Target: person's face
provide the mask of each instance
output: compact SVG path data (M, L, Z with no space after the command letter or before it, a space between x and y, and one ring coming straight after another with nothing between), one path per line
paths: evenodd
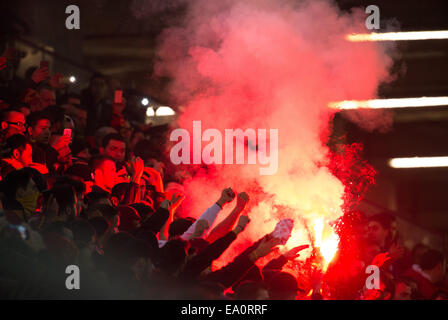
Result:
M45 119L40 119L32 129L30 133L31 137L38 142L44 144L48 144L50 140L51 134L51 130L50 132L51 127L51 123L49 120Z
M108 144L105 148L104 150L104 154L112 158L117 161L124 161L125 156L126 146L124 142L117 140L110 140Z
M388 230L382 227L378 222L374 221L370 221L367 226L367 238L375 243L379 245L384 245L388 232Z
M22 134L25 133L25 118L24 114L20 112L13 111L8 114L8 115L7 119L2 123L2 129L4 130L6 129L10 135L16 134L18 133Z
M56 99L55 92L51 90L47 89L42 89L40 92L42 107L44 109L49 106L52 106L56 104Z
M85 149L79 152L76 156L89 160L91 159L91 155L88 148L85 148Z
M401 282L397 282L395 288L395 293L394 300L411 300L411 293L412 295L411 287L407 285L408 284Z
M116 170L116 166L114 162L110 160L105 160L107 161L104 161L101 167L103 182L104 186L110 190L117 184L118 178L117 172Z
M24 102L30 106L31 107L31 111L39 111L43 109L42 104L41 98L38 92L32 89L28 89L23 102Z
M33 179L30 179L25 189L21 188L19 188L17 192L17 196L22 198L26 198L26 197L39 192L39 191Z
M132 128L129 122L127 121L126 120L123 126L120 131L121 136L122 135L125 140L129 142L132 134Z
M21 153L17 154L17 160L22 163L25 167L30 165L32 162L32 148L30 144L26 144L24 151Z
M86 189L85 193L87 194L91 192L93 185L93 181L84 181L84 182Z

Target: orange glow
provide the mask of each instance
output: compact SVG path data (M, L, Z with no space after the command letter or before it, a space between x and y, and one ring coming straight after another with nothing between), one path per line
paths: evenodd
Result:
M323 271L325 272L329 264L334 257L337 251L338 247L339 239L337 235L334 231L329 225L324 223L324 218L318 218L315 222L314 226L313 226L315 242L315 247L319 249L321 255L322 255L324 263L323 267Z

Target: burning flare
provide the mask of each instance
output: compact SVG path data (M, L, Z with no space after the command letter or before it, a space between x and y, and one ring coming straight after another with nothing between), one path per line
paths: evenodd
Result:
M319 251L323 258L323 271L325 272L336 253L338 249L339 239L337 235L334 231L332 227L324 223L324 218L321 217L315 220L314 227L313 226L314 231L315 247L320 249Z

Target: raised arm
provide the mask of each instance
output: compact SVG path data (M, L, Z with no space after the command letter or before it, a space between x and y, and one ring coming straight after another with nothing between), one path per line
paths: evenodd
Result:
M245 216L241 216L236 227L225 235L212 243L195 256L186 264L182 274L184 277L193 278L197 277L201 272L211 265L214 260L220 257L223 252L227 249L236 238L238 234L242 232L250 221L249 217Z
M217 202L210 207L198 218L196 222L192 224L189 228L181 237L182 239L186 240L190 239L192 235L196 229L197 222L201 220L207 220L210 228L212 227L216 219L218 214L226 203L230 202L234 199L235 195L231 188L225 188L222 192L220 197ZM207 236L205 232L202 236L203 237Z
M214 228L211 231L207 237L206 240L210 242L213 242L222 237L232 229L241 213L244 209L246 205L249 200L249 196L244 192L238 194L237 198L237 202L235 207L229 215L220 223Z

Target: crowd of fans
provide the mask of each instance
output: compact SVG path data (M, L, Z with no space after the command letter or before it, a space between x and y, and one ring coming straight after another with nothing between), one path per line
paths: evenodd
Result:
M212 262L220 257L251 221L244 211L250 197L244 192L237 194L230 188L224 189L218 199L197 219L177 215L185 196L182 191L182 178L171 170L163 157L163 136L145 124L138 108L127 103L126 98L120 103L114 103L114 91L123 89L118 81L94 74L88 86L80 95L69 92L61 82L61 74L51 74L46 66L30 68L23 79L16 77L18 62L13 49L7 49L2 57L0 69L0 154L0 298L7 299L99 299L332 299L447 299L446 258L439 252L419 243L410 253L401 243L395 220L385 213L367 219L360 233L361 249L355 267L344 266L350 277L344 294L325 289L324 277L316 277L314 282L305 287L297 276L282 270L287 263L297 258L304 246L297 247L278 255L261 268L258 262L284 243L271 233L264 236L241 253L230 263L217 270L211 268ZM65 269L70 265L78 265L81 275L80 290L67 290ZM367 289L365 267L373 264L381 268L381 286L375 289ZM214 223L221 210L235 201L234 209L218 224Z

